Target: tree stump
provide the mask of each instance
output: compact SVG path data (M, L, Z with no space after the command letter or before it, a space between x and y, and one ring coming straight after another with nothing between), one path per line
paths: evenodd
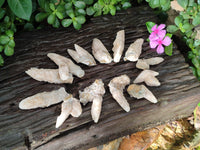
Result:
M6 63L4 67L0 68L0 145L1 149L17 149L58 150L62 149L69 150L82 150L102 144L119 137L162 124L168 121L182 118L191 115L195 107L200 100L200 88L199 83L192 73L176 46L174 46L173 56L160 55L166 60L162 63L151 67L151 69L160 73L158 78L161 83L161 87L148 87L160 101L155 105L144 99L138 100L130 97L124 89L124 94L130 105L131 111L127 113L123 110L112 97L108 88L108 84L111 79L122 74L127 74L130 78L132 82L141 71L135 67L136 63L121 60L119 63L101 64L91 67L79 64L85 70L86 74L83 78L75 78L73 84L63 84L59 85L36 81L24 73L26 70L32 67L45 68L53 69L58 67L47 57L47 53L54 52L70 58L66 51L68 48L74 49L73 44L77 44L88 50L91 54L91 46L93 38L99 38L107 48L112 55L112 45L118 30L125 29L125 52L130 44L138 38L142 38L147 39L149 35L144 22L150 21L159 22L150 8L142 7L138 7L129 9L125 11L118 12L116 16L109 15L93 18L86 23L81 30L77 31L71 28L54 29L50 28L28 32L19 33L15 38L16 42L15 55L6 59ZM104 96L102 110L99 122L96 125L92 120L90 112L91 104L87 104L83 109L83 114L78 118L69 117L59 129L55 128L56 119L60 112L60 103L47 108L30 110L20 110L18 107L19 102L25 98L41 92L54 90L64 86L66 90L78 99L78 91L83 89L91 84L96 79L102 79L105 85L106 93ZM155 52L150 49L148 42L145 41L143 45L143 51L140 58L148 58L158 56Z

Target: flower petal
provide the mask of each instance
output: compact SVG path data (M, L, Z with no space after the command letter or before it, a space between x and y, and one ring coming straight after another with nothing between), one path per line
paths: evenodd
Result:
M163 45L168 46L171 44L171 40L167 35L162 42Z
M162 54L164 51L164 46L163 48L162 44L159 44L157 48L157 52L158 54Z
M156 24L150 29L153 31L155 31L157 27L157 24Z
M150 42L151 41L156 40L160 37L156 36L158 35L156 34L153 32L152 32L149 37Z
M156 47L158 44L159 43L155 40L151 40L153 41L150 41L150 47L152 48L156 48Z
M162 39L164 38L166 34L166 30L160 30L158 33L159 38Z
M165 24L161 24L156 28L159 30L161 30L165 28Z

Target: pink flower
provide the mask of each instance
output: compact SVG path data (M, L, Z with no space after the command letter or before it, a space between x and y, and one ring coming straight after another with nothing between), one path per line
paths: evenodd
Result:
M151 40L155 40L159 38L159 36L164 37L166 34L166 30L162 30L165 28L165 24L160 24L157 28L157 24L153 26L151 30L154 31L150 34L149 38L150 42Z
M157 46L157 52L158 54L162 54L164 52L164 48L163 45L168 46L171 44L171 40L170 37L166 36L167 37L163 37L165 36L163 33L161 36L160 34L156 40L150 40L150 47L152 48L156 48Z

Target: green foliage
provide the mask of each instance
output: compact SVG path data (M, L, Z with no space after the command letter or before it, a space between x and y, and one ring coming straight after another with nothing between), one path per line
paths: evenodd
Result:
M35 22L46 22L56 28L58 28L62 25L64 27L69 27L71 24L75 29L79 30L86 21L89 16L95 16L93 17L99 16L103 14L108 14L115 15L117 10L126 9L132 6L131 5L130 0L6 0L0 0L0 67L4 64L3 56L10 56L14 54L15 41L14 40L14 34L17 30L16 25L25 30L29 31L35 29ZM37 28L41 28L40 24ZM138 0L139 3L142 0Z
M183 35L183 38L188 46L188 47L192 50L188 52L188 58L192 60L191 61L194 66L195 67L191 67L193 71L194 75L196 75L200 80L200 39L196 39L196 32L195 28L200 25L200 1L198 0L197 3L193 0L178 0L179 5L181 5L184 9L185 10L181 12L178 14L180 15L175 18L174 23L176 25L170 25L167 27L167 31L171 33L174 33L178 31Z
M167 56L172 56L173 48L173 44L171 43L170 45L165 47L165 54L169 55Z
M162 11L166 11L170 9L170 0L146 0L146 2L148 2L150 7L154 9L156 8L162 10Z
M12 11L17 17L27 20L29 20L32 12L32 1L30 0L7 0L9 6Z
M151 22L146 22L147 29L149 33L152 33L152 29L151 31L152 27L156 24L155 23Z
M60 22L63 27L68 27L72 24L75 29L80 29L82 25L86 22L86 15L91 16L95 16L93 17L99 16L103 14L107 14L110 13L111 15L115 15L117 8L124 9L128 9L126 8L131 7L129 0L99 0L95 2L96 1L90 0L66 0L62 1L59 3L53 3L46 0L38 0L39 5L43 10L43 12L39 12L35 17L35 20L38 22L42 21L46 18L47 18L47 22L55 27L55 23L57 23L58 27L60 26Z

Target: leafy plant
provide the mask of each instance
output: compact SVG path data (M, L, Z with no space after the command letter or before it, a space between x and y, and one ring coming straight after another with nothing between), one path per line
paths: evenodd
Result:
M167 29L168 31L175 34L178 30L180 32L184 40L191 50L188 54L188 58L190 59L194 66L190 68L192 68L194 75L196 75L200 80L200 39L196 38L197 32L196 28L197 30L198 25L200 25L200 1L197 1L197 3L192 0L178 0L179 5L183 7L185 11L181 11L174 21L175 25L169 25Z
M115 15L116 11L117 10L126 9L130 7L131 7L131 3L127 0L98 0L93 6L93 7L88 8L87 11L87 15L93 15L94 13L94 16L100 16L103 12L103 14L107 14L110 13L111 15Z
M35 28L35 22L40 22L45 21L49 24L58 29L61 25L64 27L68 27L72 24L75 29L80 29L85 22L89 15L95 17L104 14L108 14L115 15L117 10L126 9L131 6L130 0L100 0L96 1L92 0L6 0L0 0L0 66L4 65L4 61L3 57L10 56L14 54L15 41L14 40L14 34L17 30L16 26L22 27L27 30L31 30ZM40 26L36 27L40 29ZM137 0L140 2L142 0Z
M163 10L161 11L166 11L170 9L170 2L172 1L168 0L146 0L146 2L148 2L150 7L154 9L157 8Z

